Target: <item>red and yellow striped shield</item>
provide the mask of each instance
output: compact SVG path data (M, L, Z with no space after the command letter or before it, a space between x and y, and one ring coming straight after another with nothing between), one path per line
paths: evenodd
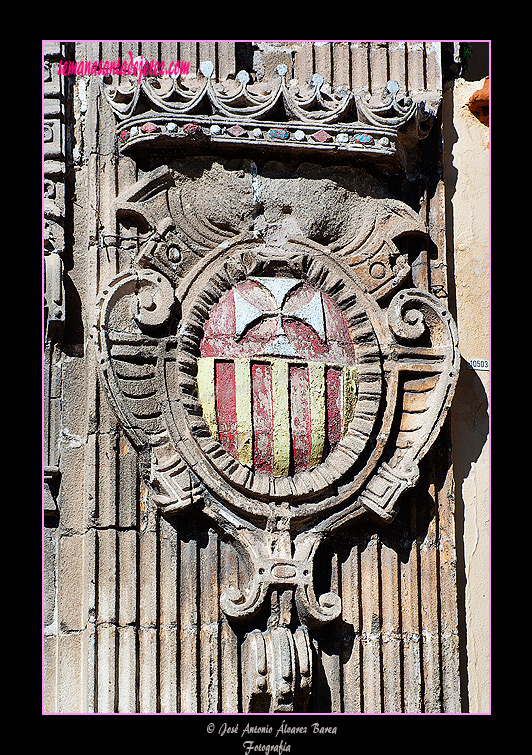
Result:
M204 416L212 434L236 460L257 472L265 472L281 477L316 467L338 443L346 432L354 413L357 378L354 351L347 326L340 310L330 297L296 278L256 278L247 279L228 292L213 309L206 325L198 366L198 390Z

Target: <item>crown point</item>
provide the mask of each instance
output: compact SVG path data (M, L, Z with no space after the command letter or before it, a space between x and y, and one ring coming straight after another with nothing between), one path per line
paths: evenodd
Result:
M276 69L277 73L282 77L286 75L288 70L288 68L285 64L281 64L276 67Z
M399 90L399 84L398 82L394 80L389 80L386 86L387 89L392 95L397 93Z
M211 78L214 72L214 64L210 61L205 61L201 63L199 67L202 74L207 78Z

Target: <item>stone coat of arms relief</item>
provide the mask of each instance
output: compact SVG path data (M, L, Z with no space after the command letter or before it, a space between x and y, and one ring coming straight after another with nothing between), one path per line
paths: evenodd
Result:
M458 374L457 327L438 298L412 284L412 262L400 239L428 237L423 219L407 204L393 197L362 163L320 163L320 140L280 161L278 153L247 153L247 143L234 151L240 133L227 123L237 105L218 99L225 109L210 128L186 111L192 154L169 154L163 123L177 123L175 101L158 93L159 119L136 116L135 126L119 123L117 136L125 150L143 139L141 122L152 122L142 177L115 199L117 221L135 228L142 240L129 268L103 284L97 304L95 334L101 379L123 428L135 445L155 503L165 517L204 514L234 545L247 565L248 578L215 596L227 618L246 627L241 656L244 707L249 711L289 712L306 710L313 677L312 631L340 616L342 609L340 596L314 593L314 556L321 543L360 516L388 522L394 518L403 492L417 483L419 463L436 437L449 409ZM373 126L387 134L366 133L387 154L396 125L393 119ZM264 117L287 91L282 74L274 104L257 100L249 119ZM315 120L299 102L292 105L304 135ZM345 116L347 94L335 103L337 120ZM216 98L211 79L207 76L203 97ZM217 152L224 138L230 140L231 154ZM122 121L134 111L113 92L123 106ZM397 87L389 86L387 96L398 103ZM363 132L352 128L349 145ZM165 151L158 152L157 134L163 139ZM411 103L399 116L411 118ZM372 118L385 118L374 108Z

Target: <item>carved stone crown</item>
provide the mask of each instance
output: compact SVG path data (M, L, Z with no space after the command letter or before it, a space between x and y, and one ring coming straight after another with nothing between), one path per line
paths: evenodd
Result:
M129 79L119 85L113 82L103 83L104 94L118 120L117 137L121 151L129 151L137 145L149 143L151 150L159 143L168 146L180 139L195 140L209 139L212 143L239 144L245 141L264 147L272 146L277 149L352 152L391 156L395 154L399 130L407 126L415 127L417 138L422 138L428 133L436 105L428 101L414 99L402 91L397 81L389 81L383 91L376 95L354 92L344 87L333 91L320 74L314 74L308 84L302 85L287 82L287 65L277 65L275 76L267 86L250 83L250 75L245 71L238 72L235 80L214 82L214 63L207 61L200 64L200 72L204 78L183 81L181 77Z

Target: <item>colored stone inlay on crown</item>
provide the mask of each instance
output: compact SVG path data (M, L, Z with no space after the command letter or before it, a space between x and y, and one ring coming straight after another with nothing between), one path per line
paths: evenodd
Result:
M322 145L332 143L349 145L350 136L344 132L334 135L321 129L307 136L302 130L294 131L293 138L297 141L304 142L308 139ZM175 132L179 127L174 123L170 123L164 126L148 121L139 127L134 126L129 129L123 129L118 132L118 138L121 143L125 143L139 132L148 135L162 131ZM291 138L289 129L277 127L271 127L265 133L273 140L287 141ZM351 136L352 144L358 146L366 146L375 145L375 140L373 136L367 133L358 133ZM203 130L198 123L188 123L182 127L182 132L188 136L203 135ZM237 123L224 131L227 135L239 138L243 136L248 136L247 130ZM216 135L224 130L216 124L210 127L210 135ZM389 138L384 137L376 141L378 145L383 147L390 146ZM258 138L262 137L262 132L258 127L249 133Z
M198 124L192 123L190 123L183 126L183 132L188 135L193 135L198 133L201 132L201 128Z
M236 124L228 129L227 128L227 133L235 137L239 137L247 133L246 130L239 125L237 124Z
M374 143L374 139L368 134L357 134L353 137L353 141L357 143L364 144L372 144Z
M149 134L160 130L158 125L152 122L147 122L140 127L140 130L144 132L145 133Z
M316 132L311 135L314 140L320 143L324 143L328 142L332 140L332 136L323 130L319 130L321 131Z
M279 128L272 128L267 132L271 138L285 140L289 138L289 133L287 130Z

